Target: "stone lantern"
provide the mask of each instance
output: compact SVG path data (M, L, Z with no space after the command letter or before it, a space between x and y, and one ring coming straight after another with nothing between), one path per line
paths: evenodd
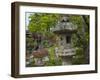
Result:
M77 26L73 24L73 23L69 21L69 17L67 15L63 15L65 16L62 16L60 20L56 26L52 29L53 32L59 36L59 40L58 41L59 49L58 47L56 48L55 49L55 53L57 57L61 57L62 59L62 65L71 65L72 63L72 58L75 54L75 48L72 47L72 34L76 32L77 28Z

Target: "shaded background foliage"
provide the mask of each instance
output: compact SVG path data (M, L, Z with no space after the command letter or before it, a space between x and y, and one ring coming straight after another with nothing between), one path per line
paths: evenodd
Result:
M72 41L73 43L72 44L75 48L76 46L76 54L73 60L73 64L88 64L89 62L89 16L87 15L82 15L78 16L80 15L76 15L74 16L70 16L70 20L75 24L77 25L77 31L74 35L73 33Z

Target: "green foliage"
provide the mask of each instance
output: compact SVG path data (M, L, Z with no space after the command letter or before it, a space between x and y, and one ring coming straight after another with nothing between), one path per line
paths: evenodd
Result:
M48 65L53 66L51 65L56 65L55 56L54 52L55 54L54 49L56 47L53 46L49 48L48 47L49 55L49 60L50 58Z
M28 50L31 54L31 51L34 46L33 39L28 37L26 37L26 46L27 52Z
M77 48L76 51L76 56L74 56L73 60L72 58L72 63L75 64L84 64L85 61L84 56L85 58L84 53L84 52L82 48Z
M57 23L60 17L59 14L55 14L41 13L34 13L29 16L30 19L28 27L29 28L29 32L37 34L41 34L41 38L43 38L44 35L46 39L41 39L41 42L36 42L36 40L32 42L34 43L35 42L38 47L38 44L40 44L44 47L46 48L52 45L53 38L55 37L55 34L50 31L50 28L55 27L55 26Z
M50 47L48 48L49 54L49 61L45 64L48 66L55 66L63 64L62 63L62 61L60 57L57 59L56 60L55 51L54 53L55 46Z
M34 66L35 62L33 58L32 62L31 62L25 66L30 67L36 66L35 65Z
M28 25L30 31L33 32L47 34L48 33L49 35L50 29L50 28L55 26L59 18L59 15L58 14L54 14L40 13L33 13L29 18L31 19L29 23L29 27Z
M80 15L76 16L77 15L73 16L70 16L70 20L74 23L72 24L76 24L77 26L77 32L73 34L72 39L72 43L73 47L74 47L78 48L76 50L76 54L74 59L73 57L73 64L79 64L88 63L84 61L86 61L86 57L88 57L85 55L90 53L88 52L87 54L87 50L89 46L89 16L88 15L86 16L82 15L84 16L78 16Z

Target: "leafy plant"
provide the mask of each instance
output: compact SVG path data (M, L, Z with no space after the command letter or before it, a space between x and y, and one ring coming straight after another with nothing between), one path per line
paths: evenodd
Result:
M86 16L82 15L78 16L80 15L76 16L77 15L73 16L70 16L70 20L74 23L72 24L76 24L77 26L77 32L73 34L72 39L72 43L73 47L77 48L76 50L76 54L75 57L77 57L72 60L74 61L73 64L84 64L89 63L89 55L88 57L89 51L89 17L87 14Z

